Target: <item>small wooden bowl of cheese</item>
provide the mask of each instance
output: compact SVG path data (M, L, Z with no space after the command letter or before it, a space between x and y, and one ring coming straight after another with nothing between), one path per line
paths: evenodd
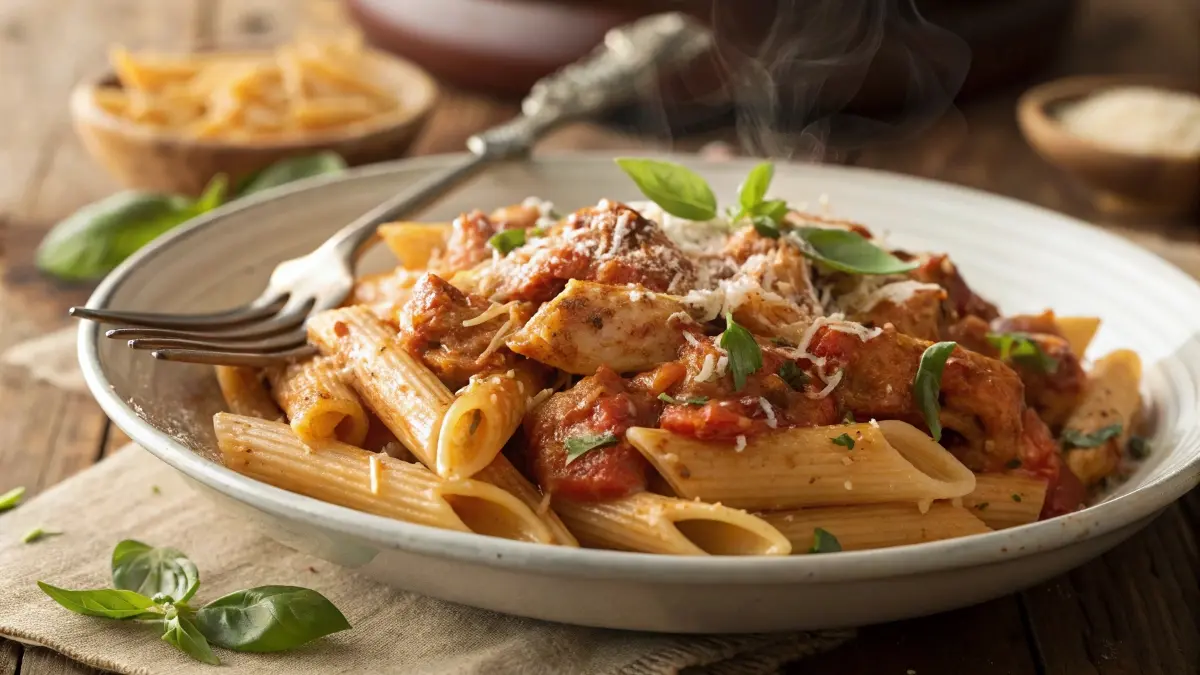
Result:
M1016 114L1026 139L1043 158L1084 181L1093 191L1093 200L1098 208L1109 213L1148 216L1178 216L1194 210L1200 202L1200 86L1187 80L1158 76L1089 76L1060 79L1035 87L1021 97Z
M412 142L437 100L437 86L426 72L406 60L362 47L356 40L292 43L268 52L220 52L183 55L134 55L119 47L111 51L113 73L77 85L71 96L71 110L77 132L92 155L128 187L184 194L198 194L215 174L223 173L235 181L281 159L326 150L338 153L351 165L398 158Z

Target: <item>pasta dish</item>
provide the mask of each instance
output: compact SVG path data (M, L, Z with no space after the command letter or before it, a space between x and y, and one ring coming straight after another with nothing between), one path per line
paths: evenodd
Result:
M392 222L378 232L400 263L394 271L362 277L344 306L311 316L307 331L318 357L262 370L219 366L216 374L229 409L213 420L225 466L272 485L358 510L429 526L532 542L665 554L787 555L890 547L985 533L1081 509L1092 487L1118 475L1147 449L1136 433L1140 412L1138 355L1121 349L1089 362L1082 357L1100 321L1042 313L1008 316L973 291L948 255L898 249L858 223L767 196L774 167L764 162L747 175L734 204L722 208L701 176L670 162L629 158L617 162L650 201L623 203L607 200L563 216L536 198L489 212L471 211L448 223Z

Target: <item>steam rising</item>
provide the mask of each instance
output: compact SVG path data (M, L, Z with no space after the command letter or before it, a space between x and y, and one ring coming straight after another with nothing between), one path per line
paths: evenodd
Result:
M970 51L960 38L924 20L911 0L776 0L774 17L755 11L761 4L713 0L712 23L720 47L717 56L728 91L737 106L737 129L743 148L747 153L787 159L822 160L828 152L851 149L875 140L907 136L926 128L950 107L969 66ZM861 98L860 89L888 99L884 106Z

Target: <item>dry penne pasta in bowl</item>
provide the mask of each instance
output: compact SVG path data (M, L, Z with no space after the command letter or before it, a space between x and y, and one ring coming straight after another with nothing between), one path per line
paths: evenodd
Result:
M308 320L312 359L260 369L158 363L96 343L94 327L82 329L84 368L102 404L131 435L221 499L239 504L277 538L398 585L469 604L554 620L626 628L702 632L848 625L928 612L991 598L1075 565L1126 537L1197 480L1195 324L1178 309L1200 295L1195 283L1147 253L1051 213L956 188L863 171L740 161L687 168L668 160L563 158L497 168L418 222L385 224L350 299ZM217 214L138 254L97 291L96 305L199 312L233 304L278 260L302 248L444 158L382 166ZM181 266L233 268L264 246L251 270L183 289ZM1068 264L1030 250L1027 242L1042 237L1076 253ZM1121 283L1169 289L1138 305L1126 303ZM329 226L294 238L283 223L297 215ZM143 275L162 275L156 288L134 286ZM1113 278L1082 278L1105 266Z

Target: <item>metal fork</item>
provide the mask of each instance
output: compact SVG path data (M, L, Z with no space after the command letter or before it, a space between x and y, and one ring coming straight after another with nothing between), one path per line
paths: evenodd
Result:
M538 138L563 122L596 113L632 98L643 77L661 66L682 64L697 57L711 46L711 34L697 22L676 12L651 16L607 33L604 42L591 55L536 83L522 104L522 114L513 120L468 138L468 158L376 207L337 232L310 254L280 263L272 273L266 290L250 304L221 312L202 314L163 314L71 307L71 317L125 326L107 331L107 337L127 340L130 348L151 350L154 358L195 363L258 366L303 358L316 352L306 341L305 322L311 314L339 306L353 289L355 265L361 253L377 240L376 228L381 224L414 215L496 161L527 157Z

